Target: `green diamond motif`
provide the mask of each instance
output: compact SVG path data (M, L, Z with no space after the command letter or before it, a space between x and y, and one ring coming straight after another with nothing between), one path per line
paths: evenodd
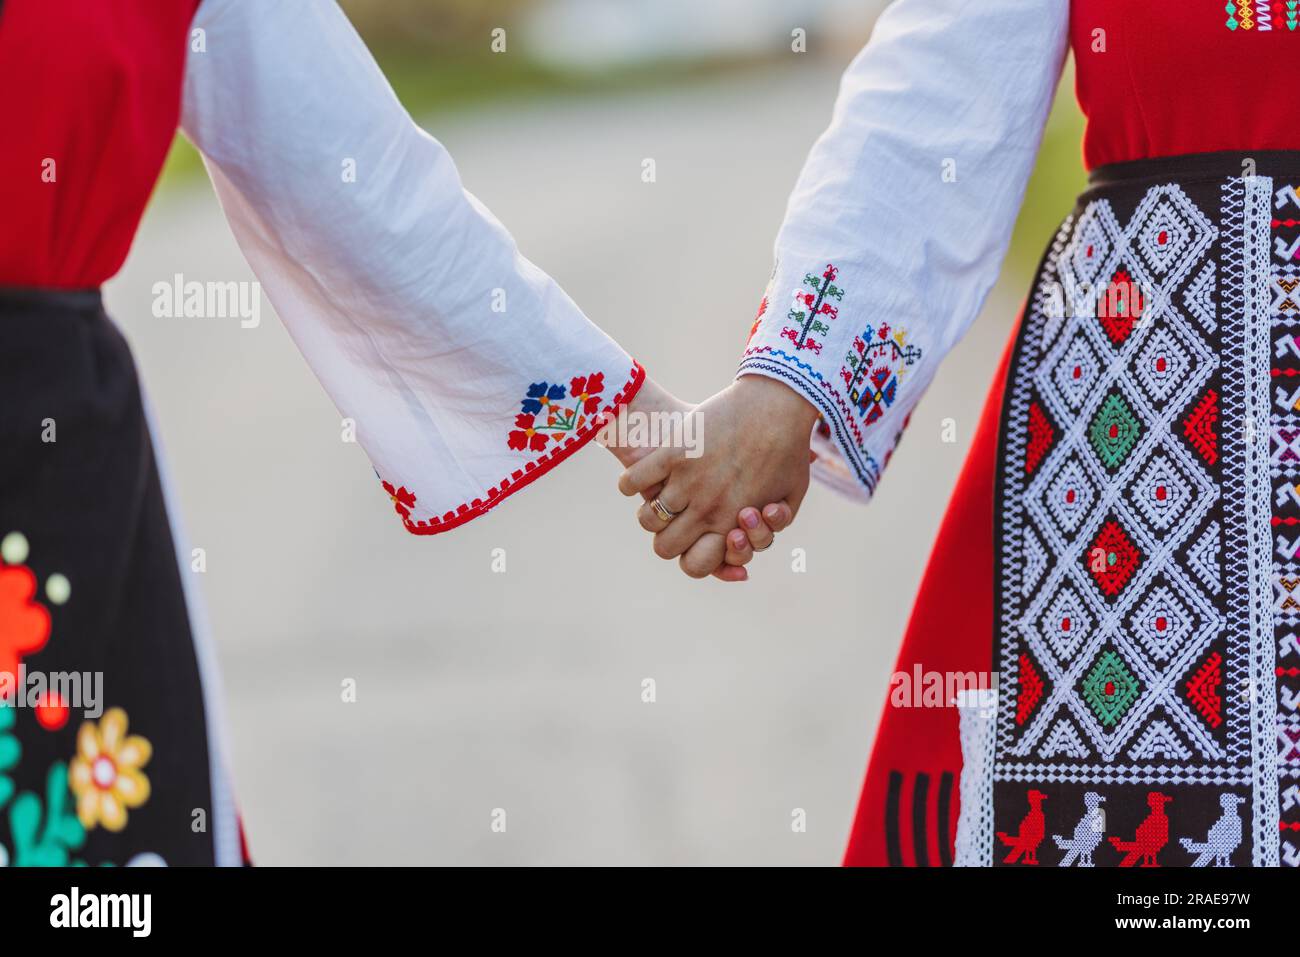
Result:
M1141 424L1121 395L1112 392L1104 401L1092 421L1088 435L1094 450L1107 468L1113 470L1120 466L1136 444L1141 434Z
M1136 699L1140 688L1139 683L1118 655L1112 651L1106 651L1099 657L1083 680L1082 689L1084 699L1103 725L1109 727L1116 725Z

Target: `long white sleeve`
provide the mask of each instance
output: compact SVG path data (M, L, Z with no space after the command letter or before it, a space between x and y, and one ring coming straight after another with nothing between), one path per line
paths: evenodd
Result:
M409 532L438 533L480 515L593 438L599 415L630 399L644 373L622 349L589 321L553 280L520 255L509 233L463 187L447 151L413 123L334 0L204 0L196 16L185 84L182 129L201 151L237 240L293 338L342 413L356 422L357 434Z
M814 146L795 187L776 244L777 264L738 373L775 377L800 392L821 410L814 475L846 494L864 499L871 495L911 413L941 360L975 319L1000 270L1063 65L1068 33L1069 0L896 0L879 19L871 40L845 73L830 126Z

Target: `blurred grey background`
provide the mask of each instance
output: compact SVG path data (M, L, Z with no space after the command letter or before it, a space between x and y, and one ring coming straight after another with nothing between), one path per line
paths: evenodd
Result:
M108 288L109 308L128 333L155 405L192 542L208 552L202 583L223 672L235 785L254 859L260 864L836 864L842 854L891 668L926 558L1036 257L1080 185L1079 120L1066 82L1002 283L922 404L873 504L862 509L814 488L796 526L754 564L751 583L692 582L655 557L615 484L617 463L595 446L492 514L448 535L417 539L403 532L359 447L341 442L339 416L265 303L261 327L241 330L238 320L153 319L150 286L179 272L189 280L251 280L192 149L179 140L126 267ZM883 1L831 0L346 0L344 5L415 117L450 149L466 183L514 232L522 248L670 389L697 401L729 382L771 267L771 244L805 152L828 121L840 72L867 37ZM508 53L490 53L490 30L507 28ZM956 419L959 442L941 442L941 421ZM641 161L655 158L658 182L641 182ZM791 52L793 29L807 30L807 53ZM807 833L791 832L793 809L807 811ZM341 681L356 679L358 701L341 701ZM657 703L641 702L644 678L656 680ZM490 829L494 808L507 811L506 833ZM806 550L807 572L791 571L794 548ZM492 572L492 551L505 549L506 573Z

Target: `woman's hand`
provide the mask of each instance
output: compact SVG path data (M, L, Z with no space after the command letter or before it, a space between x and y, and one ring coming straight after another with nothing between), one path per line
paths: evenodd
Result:
M793 520L793 511L787 503L768 504L762 511L752 507L743 508L737 519L737 527L726 534L723 563L711 574L718 579L731 582L748 580L748 573L745 567L758 551L764 551L772 545L776 533L788 527ZM711 533L698 540L682 557L683 567L706 567L715 552L710 540L714 537Z
M695 569L708 566L710 574L722 581L735 582L748 580L748 572L744 567L756 553L769 547L775 534L788 526L793 519L793 511L784 501L766 506L761 515L757 508L747 507L735 520L735 527L727 538L714 532L704 535L692 546L690 563ZM639 434L689 436L685 429L685 420L696 408L693 404L680 400L648 377L627 407L626 415L644 417L648 420L658 416L661 425L675 423L677 427L646 430ZM651 444L621 445L618 429L608 429L597 438L628 469L662 446ZM642 493L648 503L660 492L660 486L652 486Z
M745 376L692 411L693 433L698 437L702 454L691 458L683 448L661 448L637 459L620 478L620 490L627 495L643 494L648 500L637 514L642 527L655 534L654 552L664 559L681 558L682 569L694 578L713 574L728 555L739 560L747 552L770 545L771 522L750 528L748 510L755 502L785 502L792 521L809 484L809 435L818 415L815 408L790 388L767 377ZM734 530L739 517L747 542L721 537ZM667 520L650 504L655 498L674 516ZM773 513L773 520L783 528L784 513Z

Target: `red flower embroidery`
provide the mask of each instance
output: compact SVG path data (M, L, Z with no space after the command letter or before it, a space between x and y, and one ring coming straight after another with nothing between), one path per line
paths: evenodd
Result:
M51 621L48 610L43 606L31 601L36 592L36 578L29 568L20 565L0 567L0 672L16 676L21 658L42 649L49 638Z
M530 450L541 451L546 447L547 435L536 430L535 416L521 413L517 416L515 424L518 428L510 433L508 437L508 444L510 448L520 451Z
M409 518L410 512L416 503L416 496L403 486L396 488L389 482L383 480L382 484L384 489L389 495L394 504L396 512L404 518Z
M598 372L587 376L574 377L571 381L571 396L578 400L581 408L587 415L591 415L598 411L600 404L599 393L603 392L604 384L603 373Z
M568 434L576 433L587 427L587 418L599 412L604 384L604 373L596 372L587 375L575 376L570 380L569 395L575 402L572 409L563 404L566 397L564 385L545 382L532 383L521 401L521 412L515 417L516 429L508 433L507 444L513 450L540 452L546 450L548 437L560 442Z
M761 323L763 316L767 310L769 302L768 298L765 294L761 301L757 312L750 329L747 343L752 340L758 329Z

